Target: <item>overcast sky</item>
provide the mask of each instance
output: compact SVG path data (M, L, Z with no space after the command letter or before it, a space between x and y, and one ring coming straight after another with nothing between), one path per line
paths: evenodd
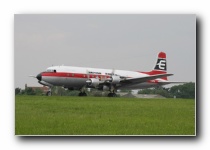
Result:
M24 88L25 83L29 86L41 86L37 81L37 79L28 77L30 75L36 75L52 65L61 65L78 66L104 68L139 71L149 71L153 69L156 62L158 52L162 51L167 53L167 65L168 73L172 73L175 75L168 78L172 81L191 81L195 82L196 76L196 15L95 15L28 15L16 14L14 20L14 40L15 62L15 87Z

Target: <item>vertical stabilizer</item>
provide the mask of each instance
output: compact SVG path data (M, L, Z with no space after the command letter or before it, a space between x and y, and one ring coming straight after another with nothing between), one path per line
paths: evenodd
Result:
M166 53L164 52L160 52L158 55L157 61L153 70L149 72L143 72L141 73L145 73L149 75L165 74L167 73L167 68L166 57ZM160 78L166 80L167 80L167 77L162 77L164 78Z
M166 73L167 71L166 55L166 53L162 52L161 51L158 55L157 63L156 64L153 71L156 71L162 73Z
M155 66L153 70L152 69L151 74L155 75L156 74L166 74L167 72L167 68L166 53L164 52L160 52L158 55L157 61ZM164 77L160 79L168 80L167 77Z

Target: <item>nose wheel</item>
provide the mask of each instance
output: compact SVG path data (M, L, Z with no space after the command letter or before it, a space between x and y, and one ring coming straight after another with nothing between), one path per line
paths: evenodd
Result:
M46 94L46 96L52 96L52 92L50 91L49 90Z
M49 87L49 89L46 94L46 96L52 96L52 92L51 88L53 87Z

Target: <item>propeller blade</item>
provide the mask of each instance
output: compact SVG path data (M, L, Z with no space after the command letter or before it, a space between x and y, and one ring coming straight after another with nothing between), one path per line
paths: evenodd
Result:
M29 77L31 77L35 78L37 77L33 75L29 75Z
M115 69L113 67L111 74L114 75L115 73Z
M86 70L87 77L89 80L89 72L90 71Z

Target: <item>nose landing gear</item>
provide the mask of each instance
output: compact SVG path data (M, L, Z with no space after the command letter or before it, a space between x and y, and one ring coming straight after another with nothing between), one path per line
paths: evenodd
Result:
M46 94L46 96L52 96L52 92L50 91L49 90Z
M51 88L53 87L49 87L49 89L46 94L46 96L52 96L52 92Z

